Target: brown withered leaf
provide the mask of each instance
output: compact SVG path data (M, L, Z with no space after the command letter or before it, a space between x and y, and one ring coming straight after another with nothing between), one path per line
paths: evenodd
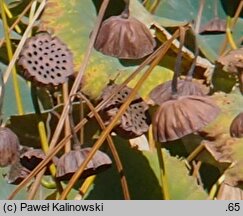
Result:
M195 96L182 96L177 99L170 100L162 104L157 111L154 116L153 121L153 129L154 136L157 141L163 142L172 141L183 137L184 136L197 131L205 126L217 117L220 112L220 110L209 97Z
M208 141L206 140L202 141L202 142L207 150L213 156L215 160L221 163L231 163L234 161L233 156L233 148L232 148L236 141L235 139L230 137L226 134L225 135L221 135L221 138L217 138L217 140L213 141Z
M243 184L243 160L239 160L241 161L235 162L233 166L226 170L225 175L225 183L229 184L227 185L236 186L242 186Z

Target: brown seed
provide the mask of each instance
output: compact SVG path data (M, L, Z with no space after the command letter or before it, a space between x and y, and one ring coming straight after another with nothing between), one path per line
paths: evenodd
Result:
M200 28L199 33L202 34L216 34L225 33L226 31L226 21L218 18L219 17L216 17L212 19Z
M242 138L243 136L243 114L242 112L238 114L233 120L230 126L230 135L233 137Z
M187 96L192 95L201 96L205 96L208 92L204 86L203 85L196 82L194 82L190 79L185 79L187 80L178 80L177 88L178 90L178 96ZM154 104L160 105L166 101L172 99L172 95L171 82L173 81L168 81L166 82L161 84L157 86L151 91L149 95L152 100Z
M0 129L0 166L3 167L13 164L19 160L19 146L20 146L18 138L14 132L8 128L2 127Z
M68 77L73 74L73 58L71 53L64 43L60 41L57 37L53 37L48 33L40 33L35 36L28 39L27 40L20 54L20 58L18 63L23 70L23 74L25 78L33 81L38 84L43 85L53 85L55 86L63 83L67 81Z
M138 94L136 96L120 119L120 122L114 129L115 132L122 137L128 139L134 138L140 136L149 130L150 118L148 112L148 106ZM129 94L131 93L132 89L128 87L125 87L117 93L106 105L102 110L101 113L106 125L109 124L117 113L122 104L125 102ZM115 89L119 87L118 85L112 85L105 88L101 97L104 100L110 96Z
M145 25L136 19L130 16L125 16L123 14L119 16L113 16L109 18L103 22L99 31L96 41L94 45L95 49L96 49L104 54L112 56L123 59L139 59L152 53L155 47L156 43L149 30Z
M69 152L64 154L59 160L57 164L57 176L58 180L70 180L71 176L74 174L90 152L91 148L84 148L80 150L73 150ZM103 171L111 166L112 162L108 155L100 151L97 151L90 162L89 162L82 175L81 174L81 178L86 178L89 176L94 175L98 173Z
M153 124L154 134L155 140L162 142L172 141L178 139L182 138L182 137L199 130L216 118L220 111L218 107L208 97L196 96L182 96L177 99L167 101L161 105L154 115Z

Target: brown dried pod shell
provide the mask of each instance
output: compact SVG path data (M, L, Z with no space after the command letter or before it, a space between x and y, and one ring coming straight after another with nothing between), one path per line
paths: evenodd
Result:
M11 165L10 169L6 177L7 181L9 184L13 184L17 185L21 183L30 173L31 171L26 168L23 166L22 166L20 162L18 162L16 163L12 165Z
M20 155L20 161L23 166L29 170L33 170L40 162L46 158L46 156L42 149L33 149L31 148L29 149ZM59 158L55 157L53 159L54 164L57 164L58 159ZM49 170L47 169L45 174L48 175L50 174Z
M233 137L242 138L243 136L243 112L242 112L238 114L233 120L230 126L230 135Z
M209 93L207 88L201 84L197 82L193 82L192 79L185 78L187 79L184 80L180 80L178 79L177 87L178 91L178 96L187 96L191 95L200 96L204 96ZM172 87L171 82L173 81L168 81L166 82L161 84L157 86L151 91L149 95L153 103L157 105L160 105L166 101L170 100L172 97Z
M217 33L218 34L227 32L226 31L226 21L218 18L219 17L216 17L212 19L200 28L199 31L200 34L215 34Z
M139 59L144 57L152 53L155 47L156 43L149 30L145 25L135 18L131 17L124 13L119 16L113 16L104 21L101 26L94 45L95 49L103 53L103 54L112 56L123 59Z
M217 62L224 66L225 70L230 72L232 73L236 73L243 72L243 48L238 48L240 49L232 50L225 55L218 58Z
M73 58L71 53L65 44L56 37L51 37L50 33L40 33L33 37L27 39L25 45L24 45L20 54L20 58L18 62L19 66L23 69L23 75L26 79L31 80L38 84L43 85L53 85L55 86L66 82L68 77L73 74Z
M19 160L19 146L20 146L18 138L14 132L8 128L2 127L0 127L0 167L4 167L15 163Z
M199 130L216 118L220 111L218 107L214 104L212 100L207 97L197 96L183 96L176 99L167 101L161 105L154 115L153 124L153 133L156 140L162 142L172 141L178 139L182 138L182 137Z
M149 130L150 118L148 112L148 106L138 94L136 96L120 119L120 123L113 129L116 133L124 138L131 139L140 136ZM126 100L132 89L128 87L125 87L117 93L106 105L102 110L101 113L106 125L109 124L117 113L120 107ZM118 85L112 85L105 88L101 97L103 100L109 97L115 89L119 87Z
M58 161L57 166L57 172L56 176L58 180L70 180L73 174L74 174L90 152L91 148L84 148L80 150L73 150L69 152L64 154ZM87 178L87 177L98 173L103 171L111 166L112 162L108 155L98 150L95 154L92 159L88 164L80 178Z

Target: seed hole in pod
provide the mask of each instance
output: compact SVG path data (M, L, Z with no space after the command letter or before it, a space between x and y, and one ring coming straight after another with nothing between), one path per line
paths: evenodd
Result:
M31 68L34 70L38 69L34 66Z
M62 70L66 70L66 67L62 66L62 68L61 66Z
M31 45L35 48L37 47L36 44Z
M67 63L67 61L65 60L61 61L64 63Z
M60 61L55 62L58 64L60 64Z
M43 42L42 41L38 41L38 45L43 45Z
M39 57L39 60L42 61L43 59L43 57Z
M45 49L49 50L49 47L45 47Z
M60 70L60 67L59 66L55 66L56 69L59 70Z
M125 93L123 94L128 95L128 92L126 91L123 92Z
M47 70L46 73L49 74L50 74L50 71Z
M61 77L61 74L59 73L56 74L58 75L56 76Z
M46 63L46 66L49 67L51 65L48 63Z
M32 64L32 61L28 60L28 62L27 60L28 64Z
M40 47L39 50L40 51L44 50Z
M143 114L143 111L138 112L141 114Z
M37 72L39 73L37 74L42 75L42 72L40 71Z
M50 45L53 47L57 46L53 43Z
M48 43L48 40L43 41L46 43Z
M42 64L40 67L40 69L42 69L43 71L44 68Z
M35 50L33 53L36 57L37 53Z
M55 51L56 50L51 50L51 53L54 53Z
M61 48L58 48L57 51L61 51Z
M64 57L67 55L65 54L60 55L63 57Z
M47 55L49 54L45 52L44 55L48 56Z
M45 74L42 76L45 78L47 78L47 75Z
M27 54L29 55L27 56L32 57L32 54L30 53Z
M34 61L35 64L38 65L38 61Z
M51 77L52 79L56 79L55 78L52 74Z
M53 61L53 58L49 58L50 61Z
M56 58L59 58L59 55L55 55Z
M52 70L50 71L55 72L55 69L53 68L50 69Z

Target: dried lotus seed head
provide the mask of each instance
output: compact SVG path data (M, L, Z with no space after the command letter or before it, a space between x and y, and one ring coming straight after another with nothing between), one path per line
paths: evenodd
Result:
M65 44L56 37L51 37L50 33L40 33L35 36L28 39L25 44L20 54L20 58L18 63L23 70L23 74L26 79L31 80L38 84L47 85L53 85L55 86L63 83L67 81L68 77L73 74L73 58L71 53Z

